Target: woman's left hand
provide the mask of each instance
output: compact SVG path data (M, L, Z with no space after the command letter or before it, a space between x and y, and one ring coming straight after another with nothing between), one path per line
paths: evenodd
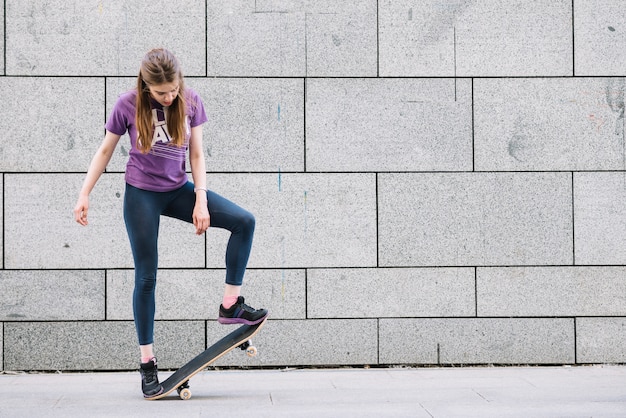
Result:
M210 226L210 216L207 205L205 200L204 202L196 201L192 216L193 222L196 229L196 234L199 235L203 234Z

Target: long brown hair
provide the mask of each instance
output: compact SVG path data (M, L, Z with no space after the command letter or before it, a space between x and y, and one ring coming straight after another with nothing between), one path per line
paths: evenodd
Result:
M176 98L168 109L166 123L174 145L179 147L184 144L186 137L186 107L183 75L177 58L169 51L162 48L150 50L143 58L137 80L137 92L135 121L138 133L137 148L143 153L149 152L152 146L152 140L154 127L151 107L149 86L179 82L179 90Z

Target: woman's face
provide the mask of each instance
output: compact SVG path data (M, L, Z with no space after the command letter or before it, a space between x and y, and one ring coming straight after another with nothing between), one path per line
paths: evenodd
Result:
M157 85L149 85L150 96L159 103L164 106L170 106L174 101L177 97L179 90L179 82L173 83L168 83Z

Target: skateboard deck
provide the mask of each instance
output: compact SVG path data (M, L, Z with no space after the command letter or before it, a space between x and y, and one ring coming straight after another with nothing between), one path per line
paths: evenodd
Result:
M242 325L215 343L177 370L162 383L163 391L161 394L144 399L151 400L157 400L165 397L177 389L180 398L184 400L191 398L191 391L188 384L189 379L232 350L238 347L246 351L248 356L253 357L257 354L257 349L251 345L251 338L256 335L267 321L267 317L262 321L255 325Z

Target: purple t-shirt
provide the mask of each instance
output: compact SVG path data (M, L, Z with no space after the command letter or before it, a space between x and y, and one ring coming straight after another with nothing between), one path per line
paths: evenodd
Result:
M137 90L132 90L120 95L105 125L106 130L118 135L123 135L128 132L131 144L125 177L127 183L138 188L151 191L161 192L175 190L188 182L185 165L186 157L191 132L191 128L201 125L208 120L201 98L192 89L185 89L185 98L187 103L186 136L183 146L179 147L169 143L171 139L166 122L166 113L168 108L161 106L156 100L151 100L154 131L151 150L145 154L137 149L137 131L135 123L136 100Z

